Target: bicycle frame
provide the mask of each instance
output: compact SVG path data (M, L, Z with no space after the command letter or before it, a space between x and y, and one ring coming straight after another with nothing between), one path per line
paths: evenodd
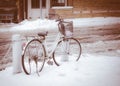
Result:
M50 58L54 52L57 46L59 41L63 40L61 38L62 38L62 35L60 31L58 33L55 39L55 41L52 43L52 46L48 48L47 46L47 43L46 40L43 41L43 44L45 46L45 50L46 50L46 57ZM65 53L69 53L69 41L61 43L63 44L63 49L65 50ZM63 21L60 20L60 22L58 23L58 28L60 28L59 25L62 24ZM66 22L64 21L64 23L69 23L69 22ZM49 48L51 48L50 50ZM49 50L51 51L49 52ZM60 29L59 29L60 30ZM63 36L64 37L64 36ZM66 43L66 44L65 43ZM49 50L48 50L49 49Z
M59 32L56 37L54 42L53 42L51 47L48 47L47 44L46 40L43 41L43 45L45 46L46 54L46 58L50 58L55 50L59 41L61 40L61 36L60 32Z

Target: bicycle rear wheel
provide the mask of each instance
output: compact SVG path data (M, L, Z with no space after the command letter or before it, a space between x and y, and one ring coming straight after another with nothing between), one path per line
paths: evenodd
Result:
M74 38L67 38L65 39L61 40L63 41L59 41L59 42L56 49L53 54L53 59L55 63L55 64L59 66L60 65L64 62L69 61L78 61L80 57L82 49L80 44L78 40Z
M36 39L34 39L29 42L28 43L25 47L22 57L22 65L24 72L28 75L36 71L38 74L41 70L42 71L45 61L45 56L46 54L45 49L43 45L40 40Z

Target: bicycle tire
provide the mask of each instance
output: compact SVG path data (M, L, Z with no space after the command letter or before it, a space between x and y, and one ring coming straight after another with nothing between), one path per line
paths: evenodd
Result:
M34 73L35 67L33 66L36 66L36 72L38 73L42 71L45 61L45 58L46 54L44 46L41 41L37 39L32 39L34 40L29 41L25 47L23 52L22 59L22 65L24 72L28 75L30 75L33 71Z
M57 48L55 50L53 54L53 59L56 65L58 66L62 64L63 62L67 62L63 60L62 62L62 58L68 57L67 58L66 60L69 61L69 60L72 61L78 61L81 55L82 50L80 42L76 39L74 38L66 38L58 42ZM63 46L63 42L66 42L64 41L69 41L69 51L65 56L62 54L66 54L63 52L65 52L61 47Z

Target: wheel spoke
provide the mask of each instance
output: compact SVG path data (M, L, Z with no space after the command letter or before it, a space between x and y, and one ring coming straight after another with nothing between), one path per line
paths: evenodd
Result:
M44 65L45 59L44 61L45 55L45 49L41 42L37 39L34 39L32 40L26 45L23 56L22 57L22 64L24 72L29 75L30 74L35 72L39 73L37 72L41 71Z
M80 57L81 53L81 46L79 42L80 41L78 41L74 38L69 38L63 41L61 41L59 42L57 47L54 53L54 58L53 58L55 62L57 65L61 65L63 62L70 61L78 61Z

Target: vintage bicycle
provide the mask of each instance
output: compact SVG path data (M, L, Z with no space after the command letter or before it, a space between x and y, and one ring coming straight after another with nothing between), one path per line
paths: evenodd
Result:
M64 21L64 20L60 18L55 21L58 22L58 26L59 32L56 37L55 41L53 42L52 46L48 46L52 48L49 51L48 48L46 40L46 37L48 33L46 30L46 32L42 32L38 33L38 37L36 37L29 41L24 48L22 56L22 65L24 72L28 75L29 75L34 72L36 71L38 75L39 75L39 74L42 70L46 61L49 63L53 58L54 63L58 66L67 61L78 61L80 58L82 49L81 46L80 42L75 38L73 36L73 22L71 21Z

